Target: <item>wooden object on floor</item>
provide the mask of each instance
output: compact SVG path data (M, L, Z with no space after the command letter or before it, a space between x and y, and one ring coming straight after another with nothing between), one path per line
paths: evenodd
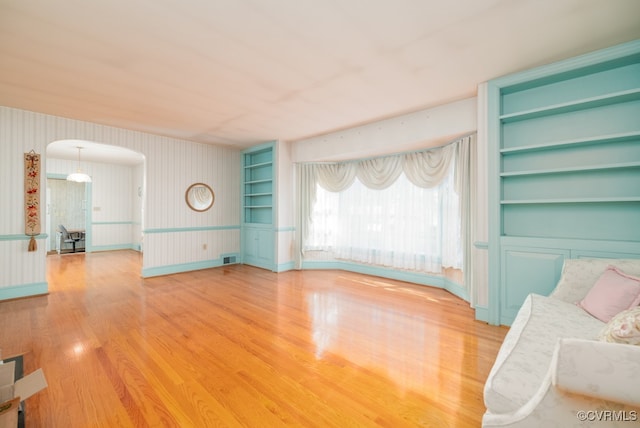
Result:
M15 398L0 404L0 428L14 428L18 427L20 397L15 397Z
M484 409L481 390L507 329L476 321L467 303L440 289L340 271L293 271L278 274L249 266L237 265L147 279L140 278L142 256L132 250L47 257L50 295L0 302L0 325L4 326L0 346L6 354L25 354L25 371L41 367L47 373L48 389L30 398L26 426L63 426L126 427L163 426L190 427L223 426L275 427L280 426L330 427L359 426L413 427L418 426L479 426Z
M25 405L17 389L17 385L14 384L13 394L18 396L4 402L3 404L1 399L0 402L0 428L23 428L25 425L25 417L24 415ZM23 378L24 374L23 367L23 356L18 355L13 357L3 358L1 364L6 364L13 365L13 378L15 382ZM5 390L4 393L9 392ZM1 398L5 399L6 397Z

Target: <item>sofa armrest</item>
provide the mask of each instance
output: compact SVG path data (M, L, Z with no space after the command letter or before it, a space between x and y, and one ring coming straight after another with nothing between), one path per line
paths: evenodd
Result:
M635 406L640 406L640 346L604 342L593 340L566 338L558 340L551 366L551 381L554 386L561 390L568 392Z
M538 391L525 405L510 413L499 414L488 411L483 415L482 426L486 428L493 427L508 428L538 428L542 426L550 428L563 428L569 426L592 427L594 423L600 426L624 427L629 426L629 421L637 421L640 416L640 346L618 344L579 339L561 339L557 342L548 372L541 380ZM597 422L591 420L601 411L616 412L616 420Z

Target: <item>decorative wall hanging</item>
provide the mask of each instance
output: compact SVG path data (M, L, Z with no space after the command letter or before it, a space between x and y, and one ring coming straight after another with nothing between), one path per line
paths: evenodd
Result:
M25 234L31 237L29 243L28 252L37 251L37 244L34 236L41 234L40 207L40 155L31 150L30 152L24 154L25 174L24 186L25 192Z

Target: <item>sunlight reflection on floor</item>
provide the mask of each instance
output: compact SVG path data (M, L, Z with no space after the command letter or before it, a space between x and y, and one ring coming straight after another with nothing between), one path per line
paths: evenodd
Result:
M308 305L312 322L312 333L316 348L316 358L321 359L325 353L337 354L364 368L378 370L397 382L399 389L421 392L438 389L441 373L437 365L425 365L424 361L435 361L446 356L440 356L438 329L427 329L423 317L418 314L409 314L396 308L391 304L376 302L365 302L361 299L343 293L331 291L317 291L308 295ZM446 382L451 383L456 380L449 377Z

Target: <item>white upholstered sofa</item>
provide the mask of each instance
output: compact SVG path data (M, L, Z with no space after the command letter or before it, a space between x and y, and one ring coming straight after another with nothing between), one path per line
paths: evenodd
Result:
M640 326L640 301L632 295L640 292L640 260L588 259L570 259L565 261L560 281L549 297L531 294L526 298L502 344L484 388L484 399L487 410L483 417L483 427L540 427L613 426L627 427L640 425L640 345L640 336L637 330ZM619 314L608 321L606 312ZM636 329L629 330L629 318Z

